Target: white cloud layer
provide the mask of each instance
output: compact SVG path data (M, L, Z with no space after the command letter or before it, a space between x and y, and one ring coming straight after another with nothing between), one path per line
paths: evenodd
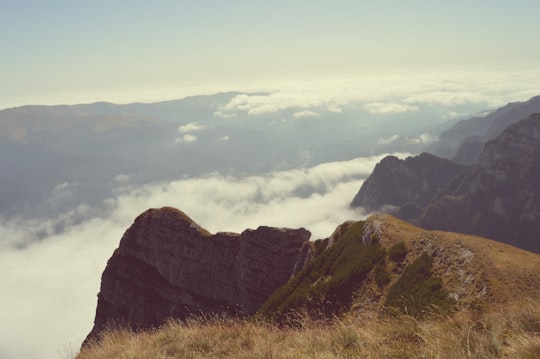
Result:
M382 145L387 145L393 143L397 141L401 138L399 135L395 134L387 137L381 138L378 139L377 144Z
M185 135L178 137L175 140L176 143L192 143L198 141L198 137L194 135L190 134L185 134Z
M381 114L400 113L414 111L419 111L419 106L406 105L397 103L373 102L375 103L369 103L364 106L370 113L375 114Z
M81 342L92 326L100 277L107 260L118 244L122 234L138 214L151 207L173 206L183 210L201 225L211 231L240 231L262 225L293 227L305 227L311 231L313 239L329 236L337 225L346 220L360 219L360 215L347 207L363 181L382 156L322 164L311 168L276 172L261 176L235 177L216 174L164 183L151 184L135 188L125 187L118 189L116 197L108 200L99 217L93 217L77 224L72 224L60 235L51 230L58 222L69 223L69 218L85 212L85 206L60 218L46 219L39 221L0 221L0 286L6 290L0 291L0 306L7 309L0 311L0 320L3 330L0 336L0 357L4 359L25 358L58 358L58 353L65 357L77 351ZM43 240L27 245L38 233L49 233ZM396 154L402 158L408 154Z
M490 109L502 106L509 102L525 100L540 93L540 71L495 72L491 71L456 71L434 72L427 71L415 73L393 72L366 74L351 74L345 77L320 78L293 82L280 81L278 86L273 87L270 81L262 88L245 87L245 91L257 91L257 94L243 94L236 96L215 112L216 116L227 118L242 114L255 115L266 114L286 110L302 108L306 111L313 111L322 115L323 111L341 113L345 106L355 103L362 103L369 112L381 114L396 113L420 110L427 107L438 106L453 106L473 104Z
M412 144L419 145L417 144L427 145L438 140L438 137L428 133L425 133L421 134L416 137L410 137L406 140L408 144Z
M303 118L318 117L320 116L317 112L306 110L302 111L299 111L294 113L293 116L296 118Z
M200 131L206 129L206 126L193 122L187 124L179 126L178 128L178 132L183 134L191 132Z

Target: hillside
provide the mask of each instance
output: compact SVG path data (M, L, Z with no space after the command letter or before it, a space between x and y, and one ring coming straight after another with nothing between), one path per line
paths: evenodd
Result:
M327 240L311 242L311 258L301 270L263 304L256 319L235 319L229 316L195 316L182 321L170 321L158 330L135 334L126 329L115 329L102 332L99 341L95 339L86 344L77 358L149 358L154 357L177 358L347 358L357 357L382 358L464 358L537 358L540 353L540 312L535 304L540 298L540 256L488 239L447 232L429 231L416 227L389 215L380 214L371 217L365 222L346 222ZM437 307L422 301L422 297L438 300ZM427 258L431 258L429 267L419 264ZM409 293L411 301L405 295L407 288L416 290ZM392 297L398 287L401 293Z
M370 217L367 222L345 223L332 238L333 244L321 251L294 277L283 287L276 291L258 312L271 317L299 308L332 314L348 313L350 309L379 313L383 312L390 306L417 317L422 317L432 309L431 305L439 306L448 313L479 306L495 310L513 302L516 296L520 298L538 298L540 291L540 256L488 239L448 232L428 231L409 224L389 215L379 214ZM409 293L417 302L392 301L392 294L398 289L397 297L405 296L406 291L415 288L422 291L426 289L416 285L426 278L430 293L425 293L425 303L419 303L421 299L418 291ZM412 275L412 270L418 267L423 260L431 263L416 273L406 286L407 275Z

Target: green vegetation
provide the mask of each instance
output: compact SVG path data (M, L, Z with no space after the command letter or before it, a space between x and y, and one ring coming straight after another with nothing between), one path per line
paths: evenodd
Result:
M323 250L327 247L329 240L329 238L325 238L327 239L319 239L313 242L312 243L313 250L314 256L315 257L322 253Z
M384 257L374 266L375 280L376 282L379 287L382 288L387 284L390 282L390 275L387 269L386 259Z
M395 262L399 262L403 260L405 257L407 253L407 249L404 242L400 241L395 244L389 248L388 253L388 255L389 259Z
M358 289L368 273L384 258L384 250L378 245L362 245L362 236L365 222L358 222L350 227L330 248L322 251L299 273L287 283L275 292L259 309L258 314L267 317L279 317L299 308L323 310L327 314L336 314L349 308L352 300L353 292Z
M415 317L424 317L428 313L428 309L436 309L440 311L446 311L453 307L455 301L449 297L442 287L442 279L432 276L432 258L425 251L421 256L408 266L405 269L398 281L389 288L385 306L398 308L403 312Z

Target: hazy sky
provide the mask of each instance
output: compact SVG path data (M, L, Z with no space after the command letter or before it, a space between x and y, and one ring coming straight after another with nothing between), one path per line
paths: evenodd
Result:
M179 97L192 92L265 85L273 81L311 79L328 76L361 76L366 73L462 70L537 70L540 65L540 49L538 43L540 2L531 0L380 1L246 1L178 1L98 0L85 2L66 0L0 0L0 108L31 103L67 103L103 100L150 100Z

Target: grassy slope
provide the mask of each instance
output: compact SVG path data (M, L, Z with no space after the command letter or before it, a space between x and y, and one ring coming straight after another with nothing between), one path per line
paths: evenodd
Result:
M462 308L475 304L481 303L491 309L497 310L501 307L522 297L540 298L540 255L525 251L505 244L480 237L449 232L431 231L424 230L397 219L389 215L380 214L370 217L370 222L377 223L381 230L381 243L388 247L399 241L404 241L409 252L404 262L409 263L426 251L434 256L433 270L435 275L442 278L445 287L448 291L458 295L458 305Z
M329 324L317 324L305 318L297 329L282 329L260 322L240 320L194 320L187 324L170 323L158 331L135 334L120 330L108 332L99 344L89 346L78 355L76 359L150 359L161 358L192 359L215 358L257 359L368 358L439 358L452 359L475 358L509 358L536 359L540 357L540 307L534 303L524 303L510 307L503 313L493 313L479 317L472 313L461 312L452 317L439 317L424 321L418 321L408 316L362 320L348 316Z
M343 294L341 284L352 289L351 310L332 321L316 322L300 310L294 318L295 328L279 329L263 321L249 320L194 320L187 325L171 324L158 331L134 334L120 330L108 332L101 342L85 349L76 359L100 358L357 358L540 358L540 308L537 304L540 298L540 256L499 243L477 237L451 233L426 231L386 215L376 215L369 219L367 225L377 233L377 248L384 248L385 268L389 276L382 285L377 282L376 268L381 259L379 250L370 247L367 252L368 266L345 265L350 254L364 251L358 240L365 226L361 222L349 226L329 250L319 250L314 260L278 296L266 309L270 313L274 310L282 311L299 303L306 303L306 295L320 294L320 288L337 290L326 294ZM418 320L406 315L389 316L381 315L389 289L397 284L407 268L426 252L432 257L431 275L440 280L446 291L456 298L456 311L449 315L433 314L429 319ZM396 259L386 255L392 247L402 242L407 249L405 257ZM291 295L297 288L303 288L300 292L300 301L290 301ZM353 269L344 274L339 268ZM313 277L311 273L319 273L320 279ZM327 245L321 242L313 246Z

